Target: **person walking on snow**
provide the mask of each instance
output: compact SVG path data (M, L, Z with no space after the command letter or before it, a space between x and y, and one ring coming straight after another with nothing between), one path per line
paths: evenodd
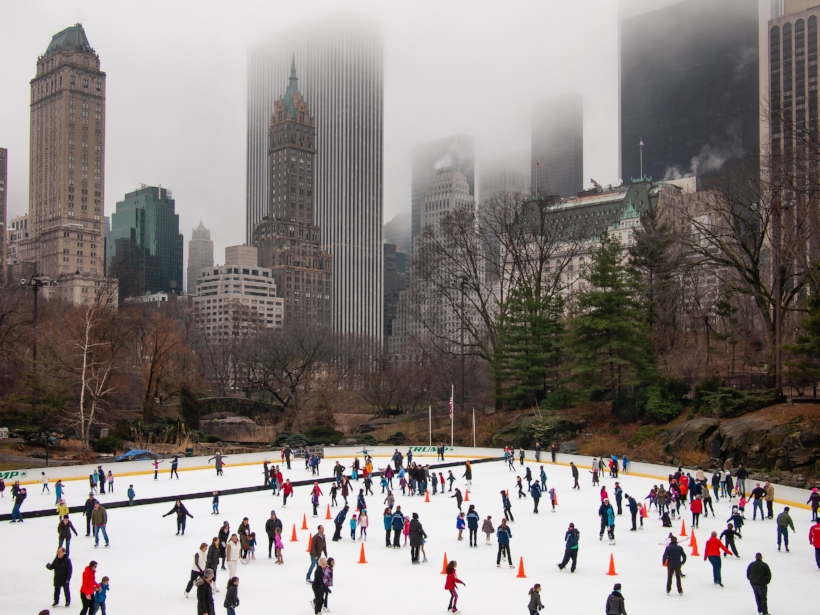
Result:
M710 537L706 542L704 550L704 561L708 560L711 564L713 569L713 579L714 583L723 587L721 575L721 567L722 563L721 556L721 550L727 555L731 553L723 544L718 537L716 532L712 531Z

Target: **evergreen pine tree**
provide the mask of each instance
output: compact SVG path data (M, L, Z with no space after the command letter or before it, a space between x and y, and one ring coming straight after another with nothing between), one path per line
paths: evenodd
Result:
M636 292L634 271L624 266L620 244L616 238L604 235L591 265L584 275L586 286L579 294L569 323L565 347L572 359L570 366L573 379L586 391L604 388L618 394L626 387L632 386L654 379L656 372L645 314Z

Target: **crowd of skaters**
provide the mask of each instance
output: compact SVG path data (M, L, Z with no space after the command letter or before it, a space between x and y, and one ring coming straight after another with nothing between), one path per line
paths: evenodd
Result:
M719 536L713 531L704 548L704 559L712 564L715 583L722 586L719 563L722 556L738 556L734 538L742 538L739 531L745 520L747 474L741 466L734 478L730 472L714 472L709 481L701 470L693 476L680 470L669 476L668 485L653 486L643 505L622 491L617 481L612 491L618 508L615 514L605 488L601 488L602 534L605 528L614 544L614 516L622 514L621 503L625 499L632 515L634 532L636 514L640 514L641 527L648 511L654 506L663 524L666 516L681 518L681 508L691 510L693 526L697 527L697 515L714 513L708 492L711 486L716 501L727 497L732 511L727 529ZM218 566L229 571L224 605L229 615L233 615L239 604L236 565L255 559L256 537L244 518L237 536L226 522L210 545L203 542L195 556L185 596L196 586L198 601L211 610L202 610L203 615L215 613L207 604L219 590L215 585ZM400 535L410 544L412 564L427 562L420 559L427 536L416 513L405 518L390 489L392 478L405 478L408 495L426 495L431 486L440 483L428 467L412 462L412 450L408 451L406 468L403 455L395 450L392 469L389 465L382 474L383 492L387 490L385 515L386 547L399 548ZM324 529L321 525L310 550L311 564L307 577L314 593L311 605L317 613L327 609L327 597L331 590L334 560L328 557ZM55 607L61 591L69 604L68 582L71 578L70 545L71 533L78 535L67 514L61 515L58 530L60 539L57 557L47 566L54 571ZM496 530L489 515L481 528L487 544L491 544L490 536L495 532L498 544L497 567L504 558L513 568L510 548L512 513L508 493L502 490L501 496L505 517ZM81 591L84 612L105 612L105 596L111 586L106 576L96 582L96 562L92 561L84 570ZM747 574L761 613L767 613L766 588L771 579L771 571L759 552L748 568ZM687 557L671 534L663 558L667 566L667 593L674 577L681 595L681 569ZM348 477L343 466L334 472L334 487L347 485L348 496L353 491L349 481L372 478L372 458L365 452L364 463L355 458ZM94 530L96 547L101 533L108 547L105 510L91 490L85 509L88 536L90 527ZM750 488L754 521L758 512L763 520L763 504L767 507L767 519L773 519L774 486L766 482ZM454 496L459 512L457 527L462 518L469 533L470 547L478 547L477 532L480 518L473 505L463 514L461 491L456 487ZM568 564L572 573L576 569L580 532L571 522L564 535L566 556L558 566L562 571ZM282 565L281 522L272 510L265 529L269 539L269 556ZM265 482L277 496L285 492L284 505L294 489L288 481L282 482L280 469L265 462ZM350 519L351 537L366 540L366 525L362 528L362 517L368 519L364 489L359 489L356 511ZM820 569L820 524L817 517L820 496L815 488L807 503L811 505L813 526L808 539L815 548L816 563ZM527 492L536 501L547 486L545 469L541 465L537 477L526 467ZM776 518L778 544L782 538L787 551L789 531L795 531L787 506ZM449 592L452 612L457 612L457 585L462 583L455 575L456 562L451 562L445 588ZM166 515L177 514L177 534L184 534L185 518L193 518L179 499ZM616 615L610 608L613 604L625 611L619 585L607 599L607 614ZM540 584L530 590L529 613L540 610ZM596 459L592 473L595 487L605 471L604 461ZM620 464L614 456L606 462L610 477L617 478ZM345 505L334 520L338 530L344 524L349 507L345 496ZM467 461L461 478L472 484L472 465ZM444 480L449 481L451 491L456 480L449 469L447 479L440 479L444 494ZM55 488L59 513L62 488L59 480ZM576 467L572 464L573 487L578 488ZM317 482L311 492L311 498L322 493ZM214 514L218 514L218 492L214 492L215 504ZM13 497L24 490L17 484L13 490ZM505 458L513 459L513 450L505 450ZM524 466L524 457L519 452L519 465ZM624 459L621 466L625 472L628 462ZM217 463L217 474L222 476L222 468ZM313 471L311 463L306 461L306 469ZM50 493L46 487L40 493Z

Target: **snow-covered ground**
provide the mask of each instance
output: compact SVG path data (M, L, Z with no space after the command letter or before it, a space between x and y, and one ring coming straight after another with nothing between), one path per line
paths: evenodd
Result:
M468 586L460 590L459 607L463 613L526 613L527 589L540 582L546 613L600 613L614 582L621 582L629 614L644 613L745 615L756 613L754 599L744 571L758 550L773 569L768 602L773 613L805 612L811 580L819 575L807 537L811 512L791 509L797 532L791 536L791 553L777 552L774 520L751 522L751 507L738 546L742 559L723 558L723 589L712 584L711 566L701 558L710 531L723 531L729 514L727 500L716 503L717 518L702 519L697 533L701 557L692 557L684 567L684 597L665 595L666 570L661 566L662 543L668 534L652 511L643 531L631 532L628 512L617 520L615 546L598 540L599 489L591 487L591 475L582 470L582 491L573 491L569 468L545 464L549 487L557 488L559 505L554 515L544 497L538 516L532 513L532 499L516 499L515 474L502 462L475 464L471 499L482 519L491 514L496 527L503 517L499 490L509 489L515 517L511 547L516 570L495 567L497 546L487 547L479 530L480 547L471 550L466 539L457 541L455 500L439 493L427 504L422 497L396 497L405 515L417 511L429 537L426 546L429 563L412 567L409 547L398 550L384 548L382 489L367 498L371 518L370 537L365 545L368 564L358 564L361 542L352 543L346 526L341 543L328 542L328 552L336 561L333 592L328 603L334 614L364 615L371 613L410 614L445 611L448 599L441 570L444 555L459 562L458 575ZM84 537L85 521L80 514L71 514L80 535L72 541L71 556L74 568L71 611L80 608L79 590L82 570L92 558L99 562L97 579L109 575L111 588L107 602L110 615L194 614L196 599L183 597L193 555L201 542L210 543L225 519L235 530L246 515L258 537L257 559L239 567L241 614L308 612L312 593L304 578L310 562L306 550L309 531L300 530L303 514L307 514L310 532L321 522L330 536L334 525L323 517L329 497L321 498L320 519L312 519L307 487L299 487L286 507L268 491L221 497L219 516L212 515L210 498L185 502L192 515L185 536L176 536L175 516L163 517L171 503L109 510L110 548L93 548L93 539ZM1 523L0 602L4 613L26 615L51 606L52 574L44 566L53 559L57 544L56 517L27 519L24 524ZM181 472L179 481L163 476L155 483L151 475L118 478L114 498L122 499L130 482L140 498L196 492L257 484L261 479L261 465L226 467L224 477L216 477L213 469ZM274 509L285 527L284 567L267 558L264 523ZM573 521L582 533L577 572L559 571L555 565L562 558L564 530ZM624 490L642 501L655 481L622 475L619 480ZM39 495L40 487L32 484L23 511L51 507L54 495ZM88 492L83 482L67 482L68 504L80 505ZM216 613L222 613L227 571L218 571ZM292 480L310 478L299 461L284 475ZM606 576L610 554L614 554L618 577ZM516 578L519 557L524 558L527 579ZM334 463L332 456L322 462L322 474L328 476ZM0 512L9 513L12 504L7 489ZM456 485L464 489L463 469L458 468ZM288 542L296 523L299 543ZM601 479L612 496L613 479ZM387 458L376 458L376 468L385 465ZM528 462L535 476L539 465ZM101 496L103 504L113 496Z

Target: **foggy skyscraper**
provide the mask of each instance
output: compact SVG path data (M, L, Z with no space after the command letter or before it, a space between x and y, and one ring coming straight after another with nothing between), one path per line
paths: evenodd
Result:
M759 40L758 0L686 0L621 20L620 40L621 177L627 183L641 174L639 142L643 139L643 174L656 180L669 179L716 170L727 160L753 152L759 145Z
M531 143L531 177L533 194L546 195L557 195L563 198L576 196L583 188L583 99L579 93L570 93L542 101L534 105L532 114Z
M383 205L383 41L378 27L352 17L338 14L292 27L251 48L248 58L247 176L246 242L251 243L253 227L267 214L270 192L268 181L268 130L275 103L289 77L293 57L299 67L300 89L316 120L316 125L315 224L321 228L322 247L333 256L332 310L333 328L338 332L381 338L383 327L383 249L381 244Z
M475 197L475 166L474 143L472 136L459 134L418 145L413 148L412 158L411 242L409 247L412 251L413 239L422 232L422 211L425 194L438 173L455 170L465 176L471 196Z
M196 283L201 273L202 268L207 267L213 267L214 263L214 245L210 235L210 230L204 227L201 220L199 226L192 230L191 241L189 239L188 248L187 284L186 289L188 294L192 295L196 295Z

